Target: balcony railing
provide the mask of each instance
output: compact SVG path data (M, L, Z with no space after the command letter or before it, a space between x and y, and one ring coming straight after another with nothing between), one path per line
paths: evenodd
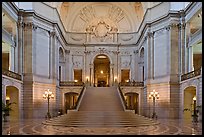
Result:
M201 68L198 69L194 71L192 71L188 73L182 75L181 77L181 81L183 81L197 76L201 74Z
M83 82L79 82L71 81L60 81L60 86L83 86L85 84Z
M130 86L139 87L143 87L144 86L144 82L138 82L132 81L134 82L123 82L119 83L119 86Z
M21 80L21 75L19 74L6 69L2 68L2 74L9 77L19 80Z

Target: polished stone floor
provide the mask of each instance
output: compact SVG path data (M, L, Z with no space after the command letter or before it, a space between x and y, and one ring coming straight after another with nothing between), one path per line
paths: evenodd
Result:
M202 135L202 123L200 122L195 124L190 121L184 121L177 119L157 119L157 122L160 122L160 124L152 126L129 127L97 127L67 127L53 126L43 125L42 122L46 119L28 119L19 121L2 122L2 135Z

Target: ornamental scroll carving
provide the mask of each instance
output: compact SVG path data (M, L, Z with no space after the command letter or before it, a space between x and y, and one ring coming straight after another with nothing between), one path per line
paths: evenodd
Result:
M121 56L121 68L125 69L123 68L129 68L130 66L131 61L130 56Z
M86 33L93 35L98 41L103 42L107 39L112 39L113 35L113 34L118 32L118 28L114 25L112 25L106 22L102 19L98 19L100 20L96 23L93 23L86 28Z
M82 69L83 63L83 56L78 55L80 56L74 55L72 56L73 68L78 69Z

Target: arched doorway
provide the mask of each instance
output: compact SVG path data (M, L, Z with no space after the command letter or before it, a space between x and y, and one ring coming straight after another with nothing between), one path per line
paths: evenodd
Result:
M78 93L72 92L67 92L69 93L65 93L65 109L66 113L68 111L66 110L75 109L77 100L78 98Z
M129 93L125 93L125 98L127 105L127 109L131 110L135 110L135 113L138 114L139 114L139 94L134 92L127 92Z
M110 62L109 58L105 55L103 54L99 54L101 55L97 55L94 61L94 86L97 87L106 87L110 86Z
M14 120L18 120L19 118L19 91L16 87L12 86L7 86L6 89L6 104L11 103L15 103L11 105L12 111L9 111L9 119L13 121Z
M196 87L193 86L189 86L191 87L186 87L188 88L184 89L184 102L183 107L184 105L184 109L189 109L193 111L186 111L182 112L185 114L183 116L184 120L191 120L191 116L194 109L194 103L195 103L193 99L195 96L196 98Z

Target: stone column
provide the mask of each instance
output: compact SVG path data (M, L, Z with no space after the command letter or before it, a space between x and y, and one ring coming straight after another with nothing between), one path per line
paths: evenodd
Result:
M65 81L69 81L69 71L70 67L69 69L70 64L69 59L70 50L65 50L65 72L66 78L65 76Z
M15 51L14 58L15 58L14 62L15 60L14 65L14 70L15 72L20 74L22 73L19 73L19 69L18 71L20 63L19 65L18 63L20 58L18 52L19 52L18 41L18 26L17 28L18 24L16 21L15 26L16 38L14 42L16 43L14 43L15 45L15 49L14 53Z
M155 79L154 78L154 36L155 32L152 32L151 35L151 78Z
M89 82L90 80L90 85L93 86L94 86L94 68L93 64L90 64L90 78Z
M151 32L147 32L147 47L145 48L146 50L147 55L146 53L147 61L147 65L146 69L147 67L146 74L147 74L146 78L149 79L151 78L151 60L152 62L151 57L151 45L152 39L151 41L152 33Z
M189 72L189 57L188 46L190 34L190 24L188 21L185 26L185 54L187 54L187 56L185 56L185 73Z
M6 103L6 87L3 82L2 80L2 102Z
M189 46L188 49L188 56L189 54L188 59L188 64L189 62L188 67L188 72L194 71L193 60L193 50L192 46Z
M22 16L17 17L19 18L17 25L17 40L18 54L18 64L17 62L18 66L18 73L20 73L20 75L23 71L23 58L24 60L23 55L24 57L23 52L23 46L24 38L23 40L24 36L23 38L24 33L23 28L24 30L24 25ZM19 16L20 14L22 12L19 12Z
M112 85L113 87L114 79L113 81L114 76L113 72L114 64L110 64L110 80L109 85L111 86Z
M15 72L14 68L15 70L15 46L14 39L13 41L12 39L11 52L9 55L10 55L9 58L9 66L10 64L9 68L11 68L8 70ZM13 39L13 37L11 38Z
M23 70L24 75L23 80L24 85L23 83L23 106L24 118L33 118L34 115L33 114L34 111L32 110L34 109L33 104L33 74L35 70L35 64L33 64L35 60L35 53L34 49L35 43L35 34L33 33L37 33L34 31L38 28L37 27L33 22L29 22L25 24L24 31L24 36L23 55L24 61Z

